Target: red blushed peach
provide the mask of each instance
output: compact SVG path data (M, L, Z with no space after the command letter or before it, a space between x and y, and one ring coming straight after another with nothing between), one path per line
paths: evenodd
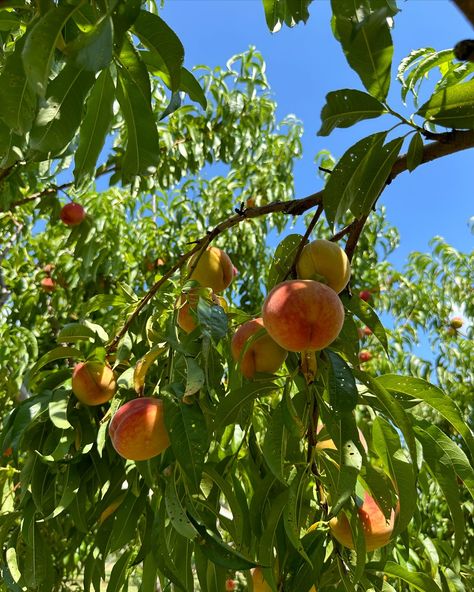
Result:
M359 500L358 516L363 530L365 541L366 551L372 551L388 544L391 538L398 509L391 511L390 519L386 519L383 513L375 501L369 493L365 492L363 501ZM345 514L341 512L329 521L329 525L332 536L343 546L353 549L354 546L348 518Z
M177 324L187 333L191 333L197 326L196 309L198 304L199 292L201 292L201 297L204 297L201 288L197 290L192 290L186 294L182 294L178 299L177 304L179 307L177 317ZM212 292L208 299L214 304L220 306L225 309L227 308L227 304L224 298L213 293Z
M71 202L62 207L60 214L60 218L65 225L71 226L75 226L80 224L86 217L86 213L82 205L74 202Z
M127 459L136 461L147 460L158 455L166 449L170 443L168 433L164 421L163 400L149 397L144 397L131 400L120 407L111 420L109 427L109 433L113 445L118 454Z
M228 255L223 251L216 247L209 247L199 258L196 266L189 279L197 281L201 286L210 288L217 293L221 292L229 286L234 276L233 265ZM191 258L189 265L192 266L198 255L197 254Z
M46 277L41 280L41 288L46 292L51 292L55 291L56 287L56 285L53 279L49 277Z
M344 307L335 291L322 283L311 280L290 280L279 284L272 289L265 300L263 308L263 322L270 336L284 349L297 352L305 350L313 351L320 350L326 347L336 339L342 328L344 320Z
M74 368L72 378L72 389L78 400L87 405L92 406L103 404L111 399L117 390L117 386L114 373L110 367L99 361L89 361L84 363L78 363Z
M258 318L249 321L241 325L237 330L232 339L231 346L232 355L234 360L239 363L240 370L246 378L252 378L256 372L265 372L274 373L281 367L287 356L287 351L278 345L268 334L264 327L262 318ZM245 349L247 342L251 339L254 334L262 330L263 328L264 334L256 339Z
M261 567L257 566L251 570L252 575L253 591L256 592L272 592L272 588L269 585L264 578Z

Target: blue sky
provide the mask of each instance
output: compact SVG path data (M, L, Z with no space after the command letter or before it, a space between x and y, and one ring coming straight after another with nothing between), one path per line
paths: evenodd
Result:
M323 148L328 149L338 158L351 145L369 133L391 127L396 122L389 117L359 124L351 128L333 131L329 137L318 137L316 133L320 126L320 114L327 92L343 88L363 89L359 77L348 67L339 45L332 36L330 28L330 0L315 0L310 7L311 17L306 25L301 24L292 29L284 28L277 34L271 34L266 26L261 0L167 0L160 14L179 36L184 45L186 53L185 65L189 68L202 64L224 67L228 58L254 44L267 62L267 74L278 109L278 116L281 120L288 114L293 113L304 123L305 133L303 138L304 156L295 166L295 197L302 197L323 187L313 162L316 153ZM385 191L380 202L386 205L390 222L398 227L401 234L401 246L393 260L400 267L409 252L414 250L427 251L429 239L439 234L456 248L466 251L472 249L473 238L468 225L469 218L474 214L472 206L474 193L473 173L474 153L470 150L420 167L412 173L403 173ZM451 0L398 0L401 11L396 18L393 34L395 49L392 85L389 96L391 106L409 117L414 109L409 99L406 108L401 104L399 83L394 80L398 64L411 50L429 46L438 50L453 47L457 41L473 36L470 26ZM426 91L431 88L428 81Z

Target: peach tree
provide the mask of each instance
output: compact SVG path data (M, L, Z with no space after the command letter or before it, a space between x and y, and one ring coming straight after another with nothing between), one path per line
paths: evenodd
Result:
M390 127L358 140L337 161L326 153L321 164L324 189L302 198L293 195L293 162L301 153L302 124L292 116L277 123L262 56L254 49L231 58L225 68L185 69L183 46L152 2L37 2L6 0L0 4L0 222L1 233L0 307L0 574L0 590L138 590L318 592L348 590L449 592L472 590L474 482L472 254L461 253L436 237L428 254L413 253L402 270L386 261L400 240L377 201L387 184L429 162L474 146L474 91L472 41L459 40L454 50L416 49L397 68L402 97L415 96L428 73L438 77L429 99L412 113L400 112L386 101L392 78L392 25L397 16L396 2L383 0L332 1L332 30L364 89L330 90L321 114L320 136L387 114L394 118ZM307 20L310 1L263 0L267 24L272 31ZM330 313L305 345L294 345L312 319L322 294L327 294L341 318L329 342L318 338L334 317ZM267 299L303 282L312 282L311 296L296 304L290 289L291 315ZM284 319L292 342L281 340L272 328ZM473 2L456 2L474 24ZM297 235L289 224L301 216L305 232ZM427 340L432 350L420 356L416 341ZM223 283L207 283L213 272L222 273ZM342 275L332 282L342 260Z

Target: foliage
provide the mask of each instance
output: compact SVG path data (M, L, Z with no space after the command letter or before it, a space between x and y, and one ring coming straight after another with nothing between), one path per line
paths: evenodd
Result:
M4 2L0 7L2 55L0 65L0 229L4 240L0 281L0 407L2 415L0 477L1 590L99 590L105 578L108 591L123 590L138 579L140 591L161 589L218 591L233 577L239 590L252 589L251 568L259 564L272 591L380 590L469 591L473 584L474 531L471 522L474 491L472 401L473 344L472 255L459 252L436 237L428 254L412 253L404 270L394 269L386 259L398 246L398 235L376 203L385 186L404 170L414 170L428 158L425 140L433 140L431 159L473 144L473 65L454 62L452 50L420 49L401 62L398 72L403 102L412 93L416 113L401 115L387 103L393 55L391 26L398 8L387 0L332 1L332 31L365 88L330 91L321 115L320 135L389 113L397 124L358 141L327 172L324 192L293 201L292 161L300 156L301 123L290 117L277 124L263 59L254 48L229 60L225 69L203 67L195 76L183 67L185 51L176 35L158 15L155 2ZM350 288L341 293L346 315L342 333L330 347L317 353L314 379L305 368L308 359L291 352L280 373L243 379L230 353L230 338L237 325L259 314L265 292L293 273L298 252L314 226L314 234L343 241L353 264ZM121 404L140 395L161 397L172 446L148 461L126 461L115 452L107 432L110 419ZM178 296L195 286L187 280L187 259L212 241L229 254L239 273L226 293L227 309L199 299L196 330L187 335L176 327ZM71 366L85 359L108 361L117 371L119 390L110 403L88 408L71 393ZM367 555L355 503L363 488L368 489L387 515L398 506L395 535L389 545ZM308 2L264 0L265 17L270 30L308 20ZM341 511L349 517L356 551L344 550L329 533L328 521ZM65 196L80 201L88 213L85 222L71 229L58 220ZM318 211L307 215L307 236L288 234L286 215L303 215L315 205ZM419 85L434 68L441 76L429 100L418 106ZM318 449L317 421L321 420L338 450ZM270 249L268 236L287 234L276 249ZM371 348L372 360L360 363L360 349ZM417 342L432 347L433 356L416 351ZM462 312L463 327L452 327L452 316ZM372 293L369 303L357 296L362 289ZM50 278L55 289L45 290L40 281ZM369 449L363 447L356 426L362 430Z

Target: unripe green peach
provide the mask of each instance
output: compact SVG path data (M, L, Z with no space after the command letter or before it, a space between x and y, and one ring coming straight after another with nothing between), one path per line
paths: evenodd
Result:
M104 363L97 361L88 361L76 364L73 371L72 380L72 390L78 400L87 405L92 406L103 404L111 399L117 390L117 386L114 373L112 369Z
M265 300L263 307L263 323L269 334L280 346L289 351L299 352L304 350L315 351L325 348L336 339L342 328L344 321L344 309L340 299L333 289L319 282L311 280L291 280L280 283L272 289Z
M166 449L170 443L168 433L164 421L164 412L162 400L150 397L141 397L132 400L121 406L112 418L109 427L109 433L113 445L118 454L127 459L136 461L147 460L158 455Z
M338 293L342 291L346 286L350 278L351 272L351 267L347 256L345 252L337 243L322 239L318 239L311 242L304 247L301 253L296 267L299 278L306 279L321 280L323 277L326 284Z
M201 286L210 288L217 293L221 292L229 286L234 276L233 264L227 254L217 247L211 246L202 253L189 279L197 281ZM189 267L192 267L199 253L198 253L190 259Z
M232 339L231 346L232 355L234 360L239 363L240 370L246 378L252 378L256 372L265 372L274 373L281 367L287 356L287 351L278 345L268 334L264 327L262 318L256 318L241 325L237 330ZM264 334L256 339L246 348L246 344L255 334L263 329Z

